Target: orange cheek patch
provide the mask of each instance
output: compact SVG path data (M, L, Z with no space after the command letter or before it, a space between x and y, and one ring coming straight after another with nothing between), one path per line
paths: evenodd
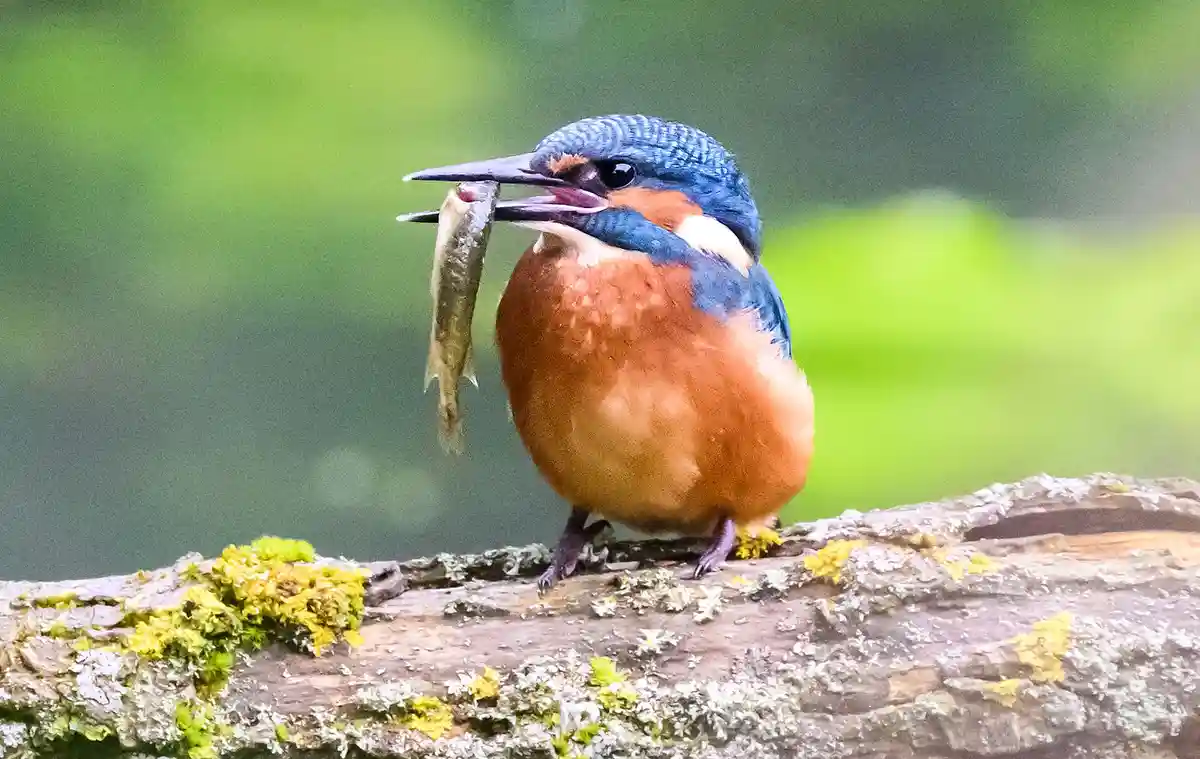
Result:
M673 231L686 217L703 213L702 209L683 193L676 190L657 190L645 188L631 188L610 193L608 199L610 205L616 207L627 207L637 211L654 224Z
M557 175L563 174L569 170L588 163L588 159L583 156L575 154L563 154L565 155L550 159L547 164L549 169L552 174Z

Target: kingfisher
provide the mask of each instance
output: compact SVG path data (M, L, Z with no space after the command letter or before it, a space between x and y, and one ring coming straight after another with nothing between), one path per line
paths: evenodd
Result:
M493 218L539 233L514 267L497 308L495 337L502 378L516 431L539 473L571 509L538 587L543 594L574 572L583 550L614 520L644 533L706 537L707 547L696 562L692 577L701 577L723 566L741 533L755 535L777 522L778 511L804 488L813 451L814 398L806 376L794 361L790 323L780 292L761 261L762 224L746 178L730 152L706 132L685 124L642 114L618 114L578 119L543 138L530 153L416 171L404 180L487 181L528 187L545 194L499 201ZM400 217L409 221L437 222L436 210Z

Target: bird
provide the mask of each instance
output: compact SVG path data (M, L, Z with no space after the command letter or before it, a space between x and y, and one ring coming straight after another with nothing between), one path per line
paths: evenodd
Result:
M529 153L420 170L405 176L406 181L492 181L546 193L499 201L493 218L539 233L512 270L497 307L494 339L515 430L539 474L571 509L537 587L543 594L574 573L583 550L614 521L647 534L671 533L708 539L691 575L696 579L721 568L742 533L756 534L778 521L778 511L804 489L814 448L814 395L793 354L792 328L780 291L762 262L762 222L747 179L730 151L703 130L680 122L642 114L613 114L579 119L544 136ZM406 215L405 220L435 222L436 211Z

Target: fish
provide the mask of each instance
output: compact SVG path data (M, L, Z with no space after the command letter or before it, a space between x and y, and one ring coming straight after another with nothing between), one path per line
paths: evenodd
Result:
M473 361L472 324L494 214L499 194L498 182L462 182L449 191L439 211L431 284L433 311L424 387L426 391L436 377L438 381L437 429L440 444L446 454L463 455L464 438L459 400L459 386L463 377L479 388Z

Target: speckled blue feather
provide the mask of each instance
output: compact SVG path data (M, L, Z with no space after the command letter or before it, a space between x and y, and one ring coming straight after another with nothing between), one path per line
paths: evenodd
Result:
M761 221L746 179L737 166L734 155L708 134L689 125L640 114L618 114L583 119L564 126L542 139L535 149L532 167L544 173L553 159L569 154L579 155L590 159L625 160L637 167L641 178L636 186L662 190L677 190L685 193L708 215L716 218L736 234L753 259L758 260L761 248Z
M615 247L645 253L653 262L663 265L685 265L691 270L693 301L696 308L722 319L750 309L757 313L760 329L769 334L784 356L792 359L792 349L790 323L781 295L765 267L756 261L745 276L723 257L706 254L690 246L684 239L653 223L632 209L616 208L580 217L578 229Z

